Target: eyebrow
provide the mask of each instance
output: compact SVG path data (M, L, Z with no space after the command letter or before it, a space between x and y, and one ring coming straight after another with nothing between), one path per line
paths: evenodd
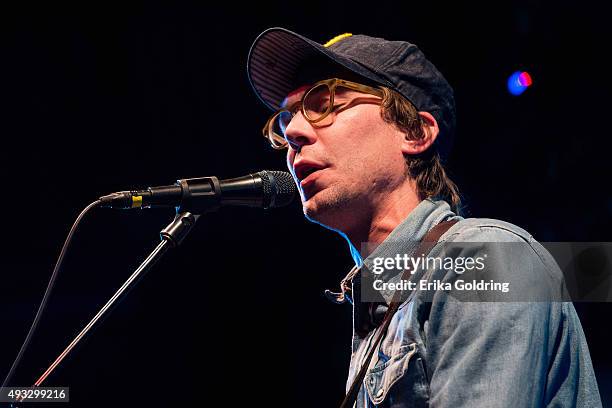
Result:
M296 95L297 94L308 89L311 85L312 84L308 84L301 86L294 90L290 92L289 93L283 100L281 103L280 107L286 107L286 104L289 98Z

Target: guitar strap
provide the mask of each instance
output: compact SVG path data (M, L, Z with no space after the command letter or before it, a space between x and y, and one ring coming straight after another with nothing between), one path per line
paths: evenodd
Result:
M361 367L342 403L340 408L352 408L356 400L370 363L374 353L386 332L394 314L402 303L400 300L401 295L401 291L396 291L388 307L382 322L378 328L374 335L374 340ZM423 238L414 252L414 254L418 254L427 255L436 244L441 236L455 224L458 220L450 220L441 222L430 230ZM414 279L419 278L415 275L411 276L411 270L407 269L402 273L401 280Z

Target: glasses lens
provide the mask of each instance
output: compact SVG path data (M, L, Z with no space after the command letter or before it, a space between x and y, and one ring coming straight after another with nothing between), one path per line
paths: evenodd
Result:
M310 90L307 93L304 97L304 111L308 120L315 122L328 113L331 109L331 90L327 84L321 84L314 87Z
M290 112L286 111L282 111L278 113L272 121L270 127L268 134L270 141L274 147L283 147L287 145L287 140L286 142L285 135L286 129L293 116Z

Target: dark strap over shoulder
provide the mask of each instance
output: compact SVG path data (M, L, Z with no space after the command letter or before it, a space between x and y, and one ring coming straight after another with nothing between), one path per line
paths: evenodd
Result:
M374 353L387 330L393 316L401 304L400 299L401 295L400 291L396 291L384 317L382 322L375 333L374 341L368 350L366 358L343 401L340 408L352 408L356 400L364 378ZM455 224L458 220L450 220L441 222L430 230L423 238L416 249L414 253L419 254L427 255L436 244L441 236ZM401 280L407 279L411 274L411 270L407 269L402 273Z

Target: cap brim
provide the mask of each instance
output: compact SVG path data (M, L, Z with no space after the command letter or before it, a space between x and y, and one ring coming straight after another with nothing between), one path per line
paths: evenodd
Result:
M251 47L248 58L247 69L249 80L254 90L263 103L272 110L278 109L288 94L303 84L299 83L299 74L302 67L306 64L319 59L333 67L347 69L365 78L382 85L390 86L386 81L363 66L347 57L334 52L320 44L298 34L280 27L275 27L265 31L258 36Z

